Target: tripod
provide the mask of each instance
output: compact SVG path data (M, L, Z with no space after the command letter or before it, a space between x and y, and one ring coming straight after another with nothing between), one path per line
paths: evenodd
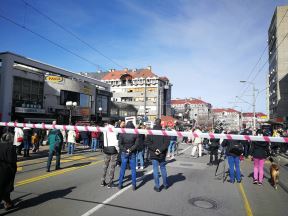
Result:
M215 172L215 176L217 176L217 171L218 173L219 166L222 160L223 157L223 168L222 179L223 183L224 183L227 177L226 172L227 174L226 169L226 165L225 158L224 149L223 149L220 154L220 155L217 166Z

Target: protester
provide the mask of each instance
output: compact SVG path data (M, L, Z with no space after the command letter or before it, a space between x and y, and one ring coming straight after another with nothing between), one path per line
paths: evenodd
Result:
M208 164L206 164L210 166L213 165L217 165L218 163L218 151L220 144L220 139L217 139L213 138L215 139L210 139L209 149L210 159ZM215 134L219 134L220 132L220 131L217 127L214 132ZM213 161L213 157L214 155L214 159Z
M67 139L68 145L67 154L73 155L72 154L74 153L76 140L76 132L73 130L69 130Z
M17 160L16 147L13 143L13 134L11 133L7 130L2 136L0 142L0 203L3 199L4 203L4 206L5 210L9 210L14 207L14 205L10 197L10 193L14 190L14 184L15 176L17 169Z
M23 130L21 128L15 127L14 130L14 138L13 145L15 145L17 149L17 152L20 156L21 154L21 145L23 145L23 135L24 137Z
M60 169L60 163L61 151L63 143L63 136L60 130L58 129L51 129L49 133L47 143L48 141L49 147L49 154L47 164L47 172L50 172L50 168L52 160L54 153L56 156L56 164L55 168L56 170ZM55 125L57 121L53 121L53 125Z
M243 154L243 148L242 143L238 140L229 140L225 139L222 143L222 147L226 148L226 155L228 159L229 169L229 175L230 179L228 180L230 183L234 183L235 181L235 171L236 169L236 179L238 183L241 183L241 179L240 162L240 155ZM235 132L229 132L229 134L235 134Z
M23 129L24 137L23 135L24 153L24 157L29 157L29 153L31 142L32 136L32 132L31 128L27 127L24 127Z
M160 192L159 174L158 171L159 171L158 167L160 166L161 174L163 180L163 184L165 189L168 189L167 175L166 166L166 162L165 160L168 148L169 142L170 140L168 136L154 135L148 135L146 140L150 154L150 157L152 161L153 169L153 175L155 183L154 189L156 192ZM155 120L155 124L153 128L153 130L160 130L162 129L161 124L161 118L160 120L159 118Z
M174 159L175 155L175 149L177 140L177 136L172 136L170 137L170 141L169 143L167 157L170 157L168 158ZM170 128L167 130L171 130Z
M104 146L103 150L104 154L103 177L102 175L101 182L101 186L106 186L106 179L107 171L110 164L110 166L109 179L107 187L110 188L113 186L114 175L116 164L117 156L119 151L119 147L117 137L117 133L109 131L108 128L114 129L114 121L110 120L108 124L104 127L108 130L105 132L103 132Z
M118 188L122 190L123 184L123 179L125 174L126 166L128 161L130 162L130 166L132 179L132 190L136 190L136 155L138 140L138 135L134 134L130 134L122 133L119 136L119 146L122 151L121 154L121 165L119 177L119 183ZM135 129L135 127L132 121L128 121L126 125L126 128L131 129Z
M39 138L36 132L33 132L33 134L31 138L32 150L32 152L36 152L37 148L37 143L39 142Z
M119 147L119 151L117 157L117 161L116 162L117 166L121 166L121 151L122 153L120 146ZM121 121L119 120L117 125L119 126L117 127L124 128L125 128L126 124L125 126L125 121ZM117 138L119 140L120 133L119 135L118 133ZM128 165L129 167L129 164Z
M65 130L60 130L62 134L63 139L62 150L65 150L66 145L67 141L67 135Z
M244 140L241 141L241 142L244 148L244 157L247 158L248 158L250 150L250 141ZM243 129L240 133L240 135L252 135L252 131L246 128L246 124L244 124L242 125Z
M140 169L143 170L144 168L144 157L145 141L145 135L143 134L139 134L138 137L137 142L138 142L137 146L136 159L136 169ZM145 125L141 124L142 125L139 125L138 129L145 129ZM139 164L140 166L137 165Z
M192 146L193 144L191 155L193 158L197 158L197 156L195 156L196 151L198 148L198 154L200 158L202 155L202 138L200 137L194 137L192 141ZM200 134L201 132L200 128L198 127L197 126L194 132L195 133Z
M91 133L91 151L95 151L94 152L99 148L99 142L100 134L102 133L94 131L92 132Z
M253 141L251 147L252 147L251 154L253 156L254 166L254 175L253 184L255 184L262 185L263 181L264 173L264 166L265 160L269 154L269 143L268 143L264 141ZM260 129L258 129L256 133L257 136L268 136Z
M87 131L81 131L80 133L82 141L83 141L83 147L85 148L89 146L89 132Z

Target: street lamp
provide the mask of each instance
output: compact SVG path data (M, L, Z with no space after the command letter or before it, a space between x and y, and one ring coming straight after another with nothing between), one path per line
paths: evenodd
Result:
M72 110L77 107L77 102L67 101L66 103L66 107L68 107L69 111L69 125L71 125L72 121Z
M253 89L253 100L252 104L253 108L253 129L255 132L256 128L256 114L255 110L256 102L256 98L255 91L256 93L255 84L254 82L251 82L243 80L239 82L243 83L247 83L251 85L252 85Z
M102 107L99 107L98 109L100 113L100 115L98 116L102 117L102 109L103 111Z

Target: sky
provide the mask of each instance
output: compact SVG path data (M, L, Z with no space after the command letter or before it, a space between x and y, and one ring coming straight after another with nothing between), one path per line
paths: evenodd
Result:
M101 70L131 68L144 68L152 65L152 71L159 76L167 76L172 84L172 98L199 98L212 104L214 108L233 107L239 111L252 112L252 85L240 83L240 79L254 82L257 90L256 111L267 113L266 92L266 76L268 72L268 53L265 49L267 45L267 32L276 6L288 5L288 0L177 0L96 0L92 1L62 0L0 0L0 52L8 51L74 72L94 72ZM51 19L82 40L90 46L84 44L55 24ZM19 26L6 20L11 20ZM265 53L257 64L263 52ZM48 38L50 42L42 38ZM239 95L241 99L235 98ZM38 36L30 32L35 32ZM53 43L57 43L61 48Z

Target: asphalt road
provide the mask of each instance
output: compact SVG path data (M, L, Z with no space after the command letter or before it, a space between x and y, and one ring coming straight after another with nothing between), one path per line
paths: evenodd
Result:
M126 171L127 176L122 190L100 186L100 179L102 174L103 156L101 152L80 151L73 156L62 155L62 170L54 171L54 163L50 173L45 172L47 157L24 160L18 163L18 171L15 182L15 189L11 196L17 204L16 208L7 212L0 206L0 215L38 216L43 215L75 215L79 216L98 215L116 216L133 215L141 216L146 215L175 216L185 215L231 215L235 216L250 215L273 215L277 216L287 215L288 209L288 181L288 159L281 158L280 162L281 166L280 185L277 190L273 189L268 182L269 176L266 172L264 184L260 186L252 184L253 165L250 160L246 160L241 163L241 168L243 175L242 184L223 182L224 161L220 164L217 177L215 174L215 166L210 167L206 165L209 156L205 155L201 158L194 159L190 158L191 149L189 145L183 144L180 147L180 155L174 160L168 161L167 167L168 175L168 180L171 186L167 190L163 189L158 193L153 190L154 183L150 165L143 170L137 171L137 190L133 192L131 187L130 170ZM115 184L119 171L117 167L115 174ZM270 165L268 161L265 168L268 169Z

